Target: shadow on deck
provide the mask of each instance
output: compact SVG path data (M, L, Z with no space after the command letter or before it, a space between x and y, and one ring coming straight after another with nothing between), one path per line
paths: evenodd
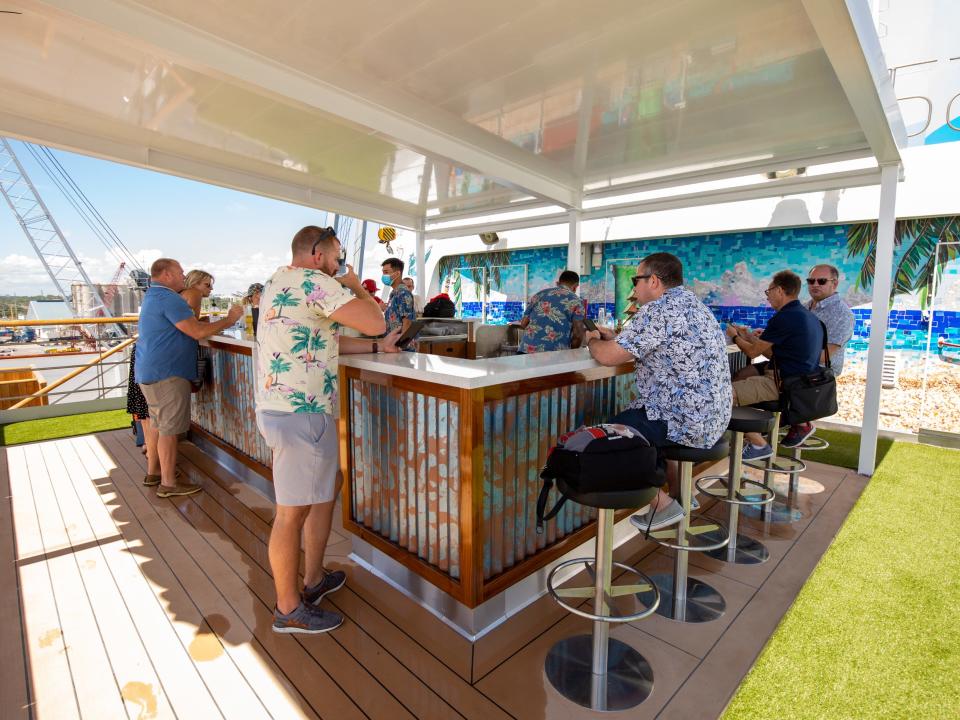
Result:
M204 493L163 501L141 485L144 462L127 432L118 431L2 449L0 468L0 712L3 717L80 718L390 718L578 718L596 715L562 699L547 681L542 667L547 650L561 637L589 631L589 622L561 611L544 597L472 645L426 610L348 559L351 541L339 525L332 532L326 565L348 571L348 586L323 602L344 615L345 624L331 634L306 638L272 633L273 592L266 546L273 514L272 503L189 443L182 443L182 469L204 487ZM603 713L603 717L714 717L720 714L855 503L867 480L850 471L811 463L805 476L824 485L824 493L799 496L804 518L793 525L764 526L742 520L740 533L764 540L772 558L762 565L730 566L692 553L691 574L705 579L725 596L728 611L719 620L699 625L678 624L658 616L613 627L612 635L639 649L651 663L655 677L653 694L643 705L623 713ZM670 569L670 554L637 538L620 547L614 557L650 574ZM705 502L703 512L721 517L724 509Z

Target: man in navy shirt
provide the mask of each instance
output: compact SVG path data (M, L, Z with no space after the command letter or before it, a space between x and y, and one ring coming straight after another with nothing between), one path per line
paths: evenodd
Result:
M148 469L143 484L157 487L157 497L192 494L200 489L197 484L176 482L177 437L189 429L191 382L197 379L197 341L215 334L233 325L244 312L240 305L232 306L226 319L211 323L198 320L189 305L178 293L184 288L184 273L179 261L161 257L151 265L151 285L144 297L140 312L135 368L135 379L140 386L148 405L151 421L143 423L147 451Z
M749 365L738 373L733 384L734 405L751 405L756 403L777 400L781 394L775 371L781 379L816 372L820 365L823 343L823 329L818 318L798 301L801 285L799 276L788 270L775 273L769 287L764 291L770 305L777 311L770 320L765 330L760 334L752 333L745 328L728 323L726 334L751 360L761 355L772 358L772 362ZM772 455L772 448L759 433L746 433L743 454L744 459L763 459Z

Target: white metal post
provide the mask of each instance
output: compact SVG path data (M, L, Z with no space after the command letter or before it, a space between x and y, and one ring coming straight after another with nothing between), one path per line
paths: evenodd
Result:
M578 273L582 273L581 260L581 229L582 213L576 210L572 210L568 213L569 221L569 240L567 260L567 269L572 270Z
M884 349L889 316L889 298L891 293L896 209L896 196L900 164L888 164L881 167L881 186L872 305L871 327L867 358L868 362L867 382L865 394L858 472L863 475L872 475L875 470Z
M415 261L416 275L414 279L416 295L420 302L421 307L425 304L426 298L428 278L425 269L425 234L423 222L421 222L415 233Z

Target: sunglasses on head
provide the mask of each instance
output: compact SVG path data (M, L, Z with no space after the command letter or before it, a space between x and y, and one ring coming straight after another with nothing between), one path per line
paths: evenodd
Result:
M830 278L807 278L806 281L808 285L812 285L817 284L822 286L827 284L830 280Z
M320 243L332 237L336 237L336 230L332 227L321 228L318 238L313 245L311 251L311 255L315 253L317 248Z

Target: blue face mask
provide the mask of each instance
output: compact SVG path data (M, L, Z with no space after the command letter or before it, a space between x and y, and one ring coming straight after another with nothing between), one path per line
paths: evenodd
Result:
M391 276L387 275L382 275L382 279L381 277L382 283L386 286L391 286L393 281Z

